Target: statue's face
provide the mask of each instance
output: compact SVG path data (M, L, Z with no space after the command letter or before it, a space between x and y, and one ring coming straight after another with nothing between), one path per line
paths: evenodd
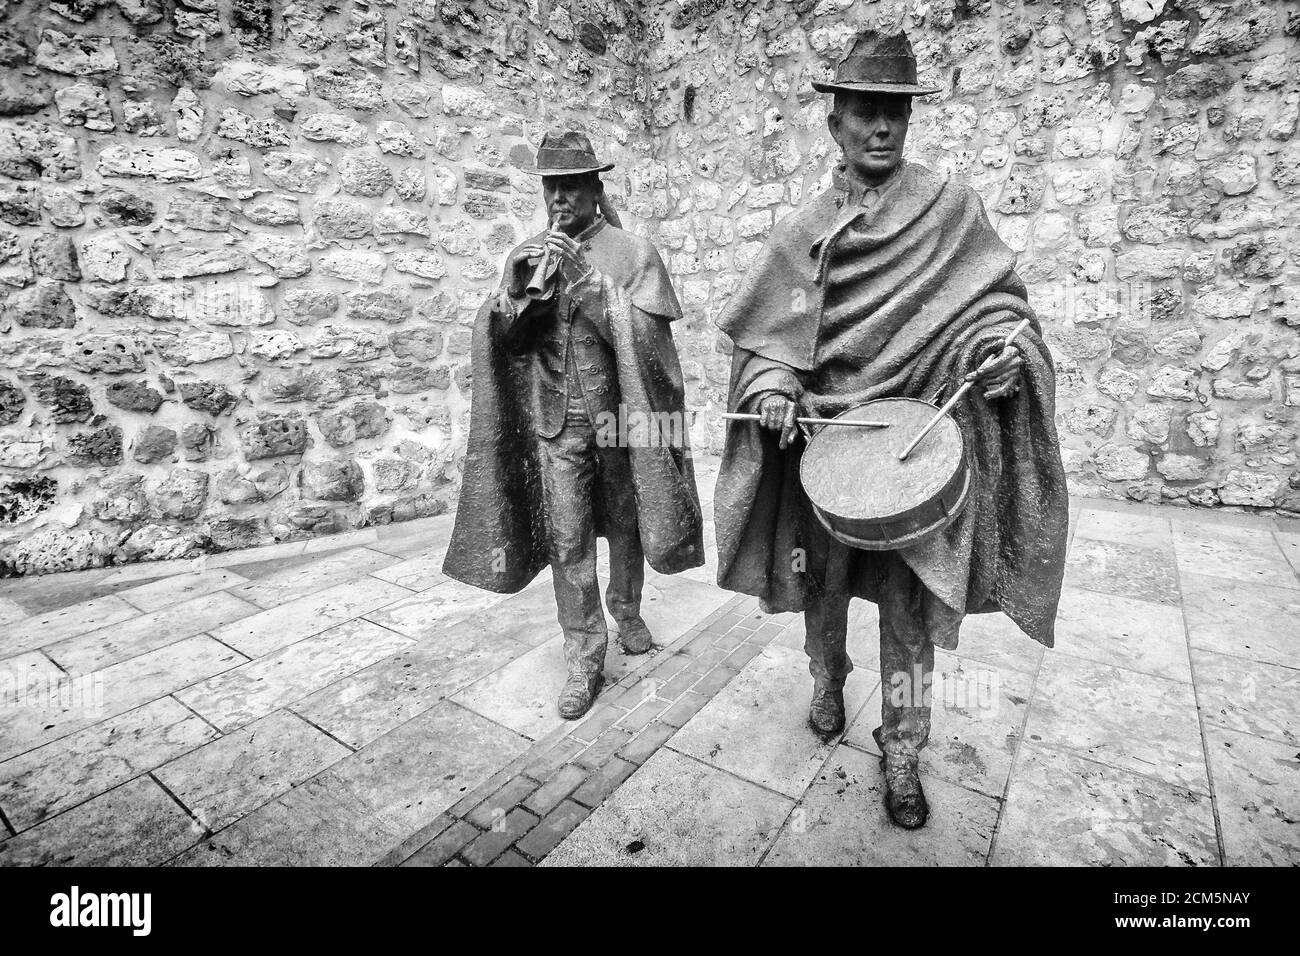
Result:
M600 183L597 173L584 173L575 175L542 177L543 195L549 222L553 222L562 231L571 236L575 236L591 225L595 219L598 207L597 201L600 193Z
M911 97L906 95L865 93L849 94L837 93L835 107L828 117L828 125L832 136L843 151L846 163L860 178L869 181L881 180L901 163L911 108Z

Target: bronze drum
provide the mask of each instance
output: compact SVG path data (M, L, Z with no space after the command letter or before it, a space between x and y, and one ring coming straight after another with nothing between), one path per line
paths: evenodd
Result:
M800 479L818 518L833 537L851 547L868 550L893 550L915 545L945 528L959 516L968 498L970 479L961 429L950 415L945 415L904 461L898 456L935 415L938 409L928 402L904 397L875 400L841 413L835 420L880 421L890 423L888 428L825 426L809 441L800 464Z

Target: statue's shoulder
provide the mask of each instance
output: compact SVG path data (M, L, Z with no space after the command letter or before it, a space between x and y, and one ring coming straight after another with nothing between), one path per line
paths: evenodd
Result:
M904 187L921 195L942 195L949 201L962 206L971 205L982 207L983 201L979 194L970 184L958 181L945 173L941 173L919 163L906 161Z
M656 263L660 258L656 247L651 239L633 233L611 224L606 224L596 235L593 240L593 249L600 252L613 261L620 261L634 267L643 267Z

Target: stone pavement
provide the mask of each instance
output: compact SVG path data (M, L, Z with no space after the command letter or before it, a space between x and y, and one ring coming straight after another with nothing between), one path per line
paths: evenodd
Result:
M958 652L937 654L934 733L921 767L933 814L925 830L906 834L887 823L873 739L880 707L874 605L855 601L847 733L823 744L804 725L810 688L800 615L762 615L755 600L717 590L709 524L709 566L680 576L648 575L644 614L659 644L653 654L627 658L610 645L605 693L582 722L561 722L553 708L564 670L549 575L514 596L486 594L440 574L450 516L187 560L0 582L0 864L246 864L563 865L592 863L839 864L1300 864L1300 528L1277 518L1078 500L1056 649L1043 651L998 614L968 618ZM708 517L715 466L705 460L699 479Z

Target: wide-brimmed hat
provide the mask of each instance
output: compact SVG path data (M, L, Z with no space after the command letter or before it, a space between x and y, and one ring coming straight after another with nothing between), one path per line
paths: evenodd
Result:
M922 87L918 83L916 60L910 42L904 32L886 33L869 28L857 37L839 64L832 82L812 82L813 89L822 92L868 92L915 96L939 92L939 88Z
M596 159L593 148L587 136L581 132L570 131L561 133L551 132L545 134L538 149L534 168L520 170L528 174L540 176L557 176L574 175L590 172L604 172L615 168L613 163L602 164Z

